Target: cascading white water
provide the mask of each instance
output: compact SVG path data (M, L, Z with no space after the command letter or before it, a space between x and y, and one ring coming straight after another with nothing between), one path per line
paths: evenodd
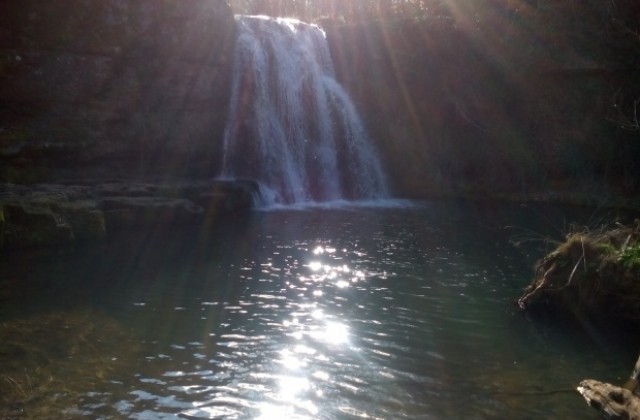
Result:
M330 201L344 199L355 200L384 198L388 195L385 177L379 160L355 107L346 92L336 80L325 34L318 26L290 19L277 19L260 16L236 16L239 33L235 51L230 112L225 131L224 148L223 176L254 179L273 192L273 201L280 203L296 203Z

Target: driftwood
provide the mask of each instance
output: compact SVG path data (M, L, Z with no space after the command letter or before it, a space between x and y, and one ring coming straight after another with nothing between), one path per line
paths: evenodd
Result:
M634 368L632 375L625 385L621 387L589 379L581 382L577 388L578 391L584 398L590 406L598 410L607 419L615 419L640 420L640 398L638 395L638 382L640 378L640 357Z

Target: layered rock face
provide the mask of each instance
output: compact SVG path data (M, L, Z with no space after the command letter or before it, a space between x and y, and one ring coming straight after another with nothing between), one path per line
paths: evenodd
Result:
M403 20L350 25L330 20L323 22L336 70L336 77L350 93L383 157L394 195L409 197L444 195L500 196L527 199L534 197L583 204L593 204L594 190L616 194L616 204L635 206L627 199L640 191L638 156L640 149L636 131L620 129L621 113L612 106L617 95L638 98L640 87L632 73L618 69L607 57L608 49L595 41L589 46L576 44L573 39L540 38L536 27L518 24L503 16L492 25L468 27L451 19ZM548 191L559 191L558 199Z
M146 0L27 0L0 3L0 182L35 182L77 176L79 168L84 176L101 178L146 175L211 175L217 171L218 148L226 120L235 25L232 12L224 0L192 0L170 1Z
M255 201L259 201L260 192L256 183L251 181L198 181L163 183L129 182L111 182L80 185L42 184L29 186L7 185L0 193L0 252L43 247L70 247L100 240L122 231L130 232L139 229L154 231L171 228L192 226L206 233L223 219L227 222L237 220L243 221L250 213Z

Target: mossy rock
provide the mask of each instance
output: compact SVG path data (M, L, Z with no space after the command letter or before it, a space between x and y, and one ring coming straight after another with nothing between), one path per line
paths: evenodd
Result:
M257 183L248 180L228 181L193 181L178 183L157 184L130 182L109 182L92 185L45 184L32 186L7 184L0 192L0 248L7 251L30 248L73 247L81 242L89 242L104 239L110 233L124 229L139 227L173 228L179 225L201 225L208 226L214 224L221 218L244 218L250 214L255 202L259 200L260 191Z
M5 203L3 207L6 220L5 241L6 245L13 248L36 247L70 243L73 238L72 230L68 223L64 220L49 207L30 203L13 203Z
M8 202L2 206L2 215L4 220L0 222L0 231L3 248L13 249L46 247L60 245L68 245L78 241L99 239L106 237L106 230L103 212L99 210L94 202L86 201L70 202L63 197L42 196Z
M74 239L79 241L100 239L106 237L106 227L104 213L96 207L96 203L91 201L82 201L80 202L74 202L62 207L62 211L66 218L73 232Z

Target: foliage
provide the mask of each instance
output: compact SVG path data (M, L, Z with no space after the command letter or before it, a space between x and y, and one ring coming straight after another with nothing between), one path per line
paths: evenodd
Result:
M631 268L640 266L640 244L633 244L635 245L628 246L621 251L617 260L626 267Z

